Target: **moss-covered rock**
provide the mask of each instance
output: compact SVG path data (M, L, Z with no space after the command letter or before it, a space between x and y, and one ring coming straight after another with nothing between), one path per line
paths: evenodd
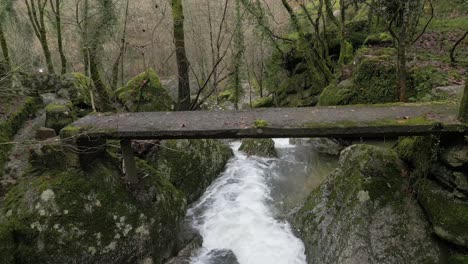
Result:
M340 84L333 83L326 87L321 94L319 98L318 105L321 106L346 105L350 104L351 99L354 95L355 91L354 90L354 85L352 80L346 80L339 83Z
M393 44L393 39L391 35L389 33L385 32L380 32L382 33L374 33L368 36L365 41L365 45L369 45L373 46L376 45L383 46L387 46Z
M119 89L116 93L119 99L129 111L134 112L171 111L174 107L174 102L166 90L162 86L156 72L152 69L148 69L147 71L140 74L130 81L126 86Z
M32 115L37 111L42 104L41 100L36 97L30 97L25 100L22 107L17 111L8 115L7 119L3 121L0 121L0 178L2 177L4 172L3 169L8 157L9 152L11 148L11 145L3 144L1 143L9 142L11 139L28 119Z
M161 147L155 156L150 158L150 164L154 166L161 174L165 175L172 184L184 193L189 203L193 202L199 198L216 177L218 177L223 170L227 162L233 155L232 150L226 145L214 140L169 140L163 142Z
M278 155L276 150L274 141L271 139L244 139L239 149L239 151L245 152L248 156L270 157L277 157Z
M1 252L5 264L14 263L99 263L141 263L149 259L156 263L160 263L172 254L177 231L185 213L186 204L184 195L173 186L165 176L142 161L138 161L138 168L145 177L140 183L140 187L131 193L124 184L119 166L120 161L107 155L96 160L92 164L92 170L86 172L76 168L50 168L31 179L26 179L9 192L4 202L0 222L0 228Z
M446 190L435 182L428 179L422 179L418 184L418 200L424 208L432 223L434 230L439 237L458 245L468 247L468 220L468 202L460 200L450 191Z
M441 253L437 244L431 236L431 230L422 211L413 197L407 192L408 178L403 177L403 168L395 152L374 146L362 145L355 145L344 150L341 155L338 167L320 187L312 193L293 215L291 221L298 230L305 244L308 263L439 263L441 259Z
M57 134L59 134L60 130L73 122L75 118L74 117L72 109L69 105L57 104L51 104L46 107L46 118L45 127L49 128L54 129Z
M266 97L260 98L252 102L252 107L255 108L263 108L272 107L274 106L274 102L273 97L270 96Z

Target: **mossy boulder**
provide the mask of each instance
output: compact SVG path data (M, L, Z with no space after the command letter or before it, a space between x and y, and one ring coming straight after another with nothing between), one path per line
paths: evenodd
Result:
M368 36L365 41L365 45L369 45L373 46L375 45L384 46L388 46L392 44L393 44L393 39L391 35L389 33L385 32L380 32L382 33L374 33Z
M435 233L440 237L455 244L466 247L468 247L468 201L458 199L453 192L447 190L432 180L426 179L422 179L418 184L417 188L418 192L418 200L424 208L428 216L432 223Z
M272 107L274 106L274 102L273 97L269 96L267 97L260 98L258 99L253 101L252 103L252 107L255 108L265 108Z
M291 217L291 221L298 231L305 245L308 263L438 263L442 260L441 251L438 245L431 236L431 230L423 212L412 195L407 192L408 180L405 176L402 164L394 151L367 145L354 145L344 150L341 155L338 168L330 175L320 187L313 192Z
M122 179L119 160L109 155L104 155L92 162L91 166L92 170L84 171L78 168L69 167L65 169L52 167L30 179L25 179L9 192L1 209L0 220L0 253L2 263L36 263L40 264L83 263L161 263L172 254L177 232L185 214L186 204L184 195L173 186L166 177L143 161L138 161L139 172L145 176L141 181L138 189L129 191Z
M354 85L352 80L346 80L339 83L340 84L333 83L326 87L321 94L319 98L318 105L322 106L347 105L350 104L351 100L355 93L354 89Z
M75 119L73 113L71 105L59 104L51 104L46 107L46 118L45 127L49 128L54 129L57 134L59 134L60 130L65 127L72 123Z
M274 141L271 139L244 139L239 149L239 151L245 152L248 156L270 157L277 157L278 155L276 150Z
M29 118L32 115L39 109L42 104L41 100L36 97L27 97L23 102L23 104L16 112L8 114L7 118L4 120L0 120L0 179L3 175L4 171L3 172L4 165L7 160L11 145L2 144L11 140L11 139Z
M150 158L150 164L154 166L161 174L166 175L167 179L178 189L184 193L189 203L193 202L199 198L210 184L221 174L228 160L232 157L233 153L230 147L215 140L168 140L163 142L157 154Z
M153 69L148 69L147 71L140 74L134 78L125 86L116 91L116 94L119 99L129 111L136 112L171 111L174 107L174 101L163 87L160 82L159 78Z

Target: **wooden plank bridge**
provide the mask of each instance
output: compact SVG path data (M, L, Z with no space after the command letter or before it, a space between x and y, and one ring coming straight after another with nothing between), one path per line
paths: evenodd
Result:
M105 114L88 115L62 130L61 134L62 138L87 139L116 139L121 140L122 150L127 170L127 176L130 182L134 183L138 181L131 146L131 140L144 139L201 139L244 138L342 137L342 138L425 135L455 133L468 134L468 124L464 124L457 120L459 106L455 103L429 103L425 104L389 104L385 105L295 108L274 108L237 111L162 112Z

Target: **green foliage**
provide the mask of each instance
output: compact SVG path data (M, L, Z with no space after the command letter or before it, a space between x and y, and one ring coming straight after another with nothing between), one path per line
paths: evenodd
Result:
M428 98L434 88L449 85L448 74L435 67L431 66L426 66L420 67L416 67L409 69L412 81L414 85L415 94L416 95L409 99L412 101L424 101L424 98ZM433 98L429 97L429 101Z
M156 72L152 69L148 69L147 71L142 73L135 77L125 86L116 91L116 94L119 99L129 111L134 112L170 111L174 109L174 102L166 90L162 86Z

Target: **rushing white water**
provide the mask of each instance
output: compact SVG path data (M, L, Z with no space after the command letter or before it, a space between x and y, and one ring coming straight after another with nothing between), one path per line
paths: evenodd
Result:
M289 224L283 220L279 220L276 214L277 210L271 194L273 178L278 176L274 173L280 159L267 159L255 157L248 157L237 150L241 143L231 143L235 156L228 164L225 172L213 183L200 200L189 211L188 217L192 219L194 228L198 230L203 237L203 248L196 257L191 260L193 264L208 264L208 252L217 249L229 249L235 254L240 264L299 264L306 263L304 246L301 240L294 235ZM292 148L288 140L275 140L277 148Z

